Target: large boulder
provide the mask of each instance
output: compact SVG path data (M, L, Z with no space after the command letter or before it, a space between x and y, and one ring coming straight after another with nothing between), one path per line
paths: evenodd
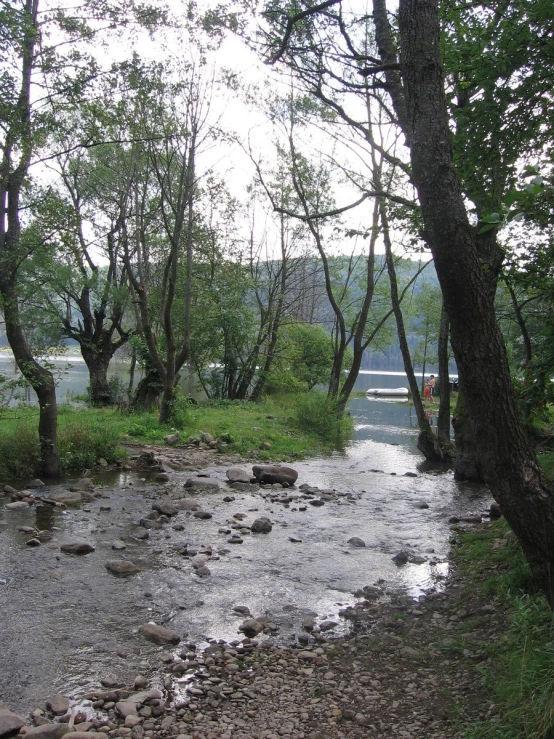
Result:
M295 483L298 477L298 472L292 468L279 465L255 465L252 467L254 476L260 483L267 484L273 484L277 483L291 485Z

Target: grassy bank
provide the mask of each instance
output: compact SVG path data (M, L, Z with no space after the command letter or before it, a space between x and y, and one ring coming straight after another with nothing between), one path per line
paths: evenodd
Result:
M490 713L476 723L465 728L466 739L551 739L554 735L554 619L545 597L534 586L529 569L516 539L505 522L501 520L479 531L459 534L453 558L465 587L460 604L461 612L470 602L486 604L485 608L493 609L497 619L495 632L479 637L479 661L477 666L491 705ZM482 624L484 608L475 608L471 616L461 621L453 635L454 652L458 644L457 657L463 659L464 648L468 646L468 638L476 637Z
M339 447L351 433L352 423L349 416L338 417L324 395L317 393L274 396L259 403L244 401L205 402L193 405L184 402L177 406L173 425L159 426L156 414L134 414L108 409L75 408L60 405L58 431L63 473L77 473L96 464L101 457L112 463L124 454L122 446L126 441L163 445L163 437L178 430L184 445L189 437L199 438L204 431L217 439L219 450L250 458L285 461L329 452ZM0 480L12 480L33 475L39 463L38 424L38 410L25 408L14 410L4 410L0 415Z

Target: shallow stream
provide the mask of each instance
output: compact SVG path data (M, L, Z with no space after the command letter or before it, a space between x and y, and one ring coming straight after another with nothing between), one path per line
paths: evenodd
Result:
M15 710L29 711L54 692L78 696L107 676L129 681L156 661L159 650L137 634L138 626L151 620L164 625L197 645L210 638L239 639L238 627L244 618L232 611L236 605L247 606L254 615L268 615L279 627L277 639L289 642L307 616L338 621L334 634L349 628L338 610L355 603L354 591L383 579L389 590L402 590L415 597L440 586L448 572L449 518L454 515L485 512L489 499L484 487L457 483L450 472L428 469L416 447L417 433L406 404L357 398L350 405L356 424L355 438L342 453L295 464L299 482L348 494L320 507L273 504L257 494L228 491L224 466L204 469L221 485L222 492L195 496L213 518L201 521L184 512L161 529L151 531L148 541L132 539L131 530L167 490L177 493L191 473L175 472L165 486L130 472L94 477L95 484L102 487L103 497L77 508L61 510L39 505L20 512L2 508L10 499L0 497L0 672L3 678L0 697ZM235 513L246 514L245 524L265 515L274 523L270 534L244 536L243 544L233 546L219 529L229 527ZM189 560L176 553L177 546L187 543L199 548L210 545L214 552L228 550L209 561L210 577L197 578ZM126 578L114 577L104 567L106 560L127 558L143 567L139 574ZM53 540L33 549L25 544L31 536L17 530L22 525L53 532ZM95 545L95 552L81 557L63 554L55 545L82 540ZM402 549L425 561L396 567L391 557ZM362 538L367 546L356 549L347 543L352 536ZM112 542L123 539L127 548L121 554L112 551ZM222 499L231 492L235 499L229 503ZM174 530L173 524L183 524L183 531Z

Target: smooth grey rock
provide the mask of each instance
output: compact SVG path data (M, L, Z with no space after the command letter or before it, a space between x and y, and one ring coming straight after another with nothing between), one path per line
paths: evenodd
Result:
M0 709L0 737L11 734L13 732L17 731L26 724L26 720L20 716L6 709Z
M93 490L95 486L92 480L88 477L84 477L79 480L71 485L70 490L75 491L88 491Z
M41 541L37 538L33 538L26 541L26 545L30 547L37 547L41 545Z
M220 489L218 484L208 479L198 477L194 477L188 479L184 484L185 489L193 491L210 492L216 492Z
M4 492L10 495L13 495L18 493L18 491L16 489L9 485L5 485L3 489Z
M199 567L194 569L194 574L195 574L200 577L204 577L212 575L210 569L205 565L203 565Z
M5 505L6 510L21 510L25 509L29 507L30 503L25 501L15 501Z
M129 560L125 560L110 560L105 563L106 569L113 574L124 576L135 574L141 571L140 567Z
M137 716L137 709L138 705L135 701L129 700L124 700L116 703L115 707L117 712L124 718L128 716Z
M152 624L146 624L139 627L139 632L148 640L158 645L177 644L181 641L181 637L177 634L160 625Z
M71 733L71 739L109 739L109 735L103 732L87 731L76 731Z
M213 514L203 510L197 510L193 512L193 517L203 520L211 519L213 515Z
M82 496L80 490L70 491L72 490L55 490L48 496L49 500L66 505L79 505L82 501Z
M175 433L167 435L163 438L164 444L169 445L173 445L177 443L177 442L181 440L181 435L177 432L175 432Z
M429 509L429 504L425 501L418 501L415 505L415 507L422 510L427 509Z
M112 542L111 548L116 551L121 551L126 549L126 543L119 539Z
M28 483L27 483L26 487L30 489L39 489L45 486L44 482L37 478L37 479L32 480Z
M353 537L349 539L347 543L354 547L360 548L365 547L366 547L366 545L365 541L358 537Z
M264 516L254 520L251 526L251 531L254 533L269 533L272 529L272 524L269 518Z
M179 513L179 509L174 503L167 501L163 501L152 504L152 509L163 515L171 517L175 516Z
M89 543L83 542L72 542L72 543L61 544L60 550L65 553L79 555L84 555L95 551L95 547Z
M44 725L32 727L25 727L25 738L40 739L59 739L72 731L66 724L44 724Z
M69 709L69 699L61 694L57 694L46 700L46 708L56 715L64 715Z
M254 465L252 469L255 478L260 482L266 484L281 483L285 483L292 486L296 481L298 477L298 472L292 468L286 466L276 465Z
M154 476L154 480L157 482L167 482L170 480L170 476L168 473L164 472L159 472Z
M136 526L132 531L132 536L140 540L145 540L149 538L149 532L146 528L141 526Z
M200 504L196 501L189 498L179 500L176 504L180 510L191 511L201 510Z
M247 472L240 468L235 467L227 469L226 474L228 479L230 483L236 482L245 483L251 483L251 476Z
M251 638L256 636L263 631L264 626L261 622L254 618L252 619L248 619L243 622L239 628L239 631L243 632L247 637Z

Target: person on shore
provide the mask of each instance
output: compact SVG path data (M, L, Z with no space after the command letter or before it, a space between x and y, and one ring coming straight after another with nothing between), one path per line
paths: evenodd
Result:
M431 403L434 403L434 392L436 383L435 376L430 374L430 378L428 382L429 390L429 398Z

